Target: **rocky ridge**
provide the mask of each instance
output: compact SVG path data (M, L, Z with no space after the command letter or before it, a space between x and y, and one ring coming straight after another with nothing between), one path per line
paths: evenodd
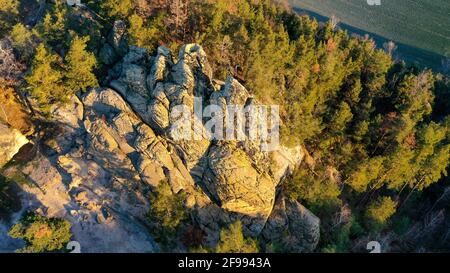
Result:
M127 45L122 24L118 20L101 53L103 62L113 65L108 75L107 86L95 89L72 99L67 105L53 108L52 113L53 121L58 129L51 137L43 140L35 160L26 164L22 171L32 183L28 185L21 185L23 209L34 210L44 215L61 217L70 220L75 240L79 241L84 252L152 252L160 250L149 233L144 216L149 207L148 195L163 179L168 181L174 194L183 191L186 195L185 205L189 210L194 221L206 233L205 244L213 247L218 239L220 228L238 220L242 221L246 235L259 236L268 242L278 242L283 231L288 229L293 252L313 251L319 240L319 219L297 202L287 200L277 188L282 179L301 163L304 155L302 147L292 148L281 147L280 151L264 152L257 143L246 141L176 140L171 137L169 130L174 122L169 113L176 105L185 105L190 109L194 109L195 97L201 97L204 104L213 103L219 105L257 103L240 83L231 77L224 82L213 79L211 67L201 46L194 44L183 45L176 59L166 47L159 47L156 56L151 56L145 49ZM6 245L0 241L0 250L11 248L11 241ZM192 128L204 133L204 127L200 125ZM18 212L12 222L18 218Z

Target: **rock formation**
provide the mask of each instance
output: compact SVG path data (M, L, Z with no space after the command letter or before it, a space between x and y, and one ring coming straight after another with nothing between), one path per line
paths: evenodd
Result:
M84 252L147 252L158 251L158 247L147 231L144 215L149 209L148 193L163 180L168 181L174 194L183 191L187 194L186 204L199 226L206 233L205 244L212 246L217 242L220 228L237 220L242 222L247 235L260 236L269 242L276 241L283 230L289 230L294 251L313 251L318 241L320 220L301 205L279 196L276 203L277 184L302 161L304 152L301 147L290 149L284 147L274 152L263 152L257 143L247 141L213 141L206 138L199 140L179 140L172 137L169 131L174 121L169 114L176 105L184 105L191 109L195 107L195 97L201 97L203 104L213 103L218 105L255 103L250 94L238 81L230 77L225 83L213 80L211 67L202 48L196 44L189 44L182 47L176 59L166 47L159 47L156 56L151 56L144 48L132 47L128 48L124 39L122 23L118 20L101 53L103 63L114 64L108 75L108 86L91 90L79 97L74 97L67 105L53 109L52 116L59 129L53 136L42 141L43 148L32 162L27 163L22 171L34 185L23 185L23 209L31 209L45 215L63 217L72 222L74 239L80 242ZM9 158L25 140L11 132L2 133L17 140L7 152ZM191 129L205 132L202 123ZM0 249L5 246L0 241Z
M17 130L9 127L8 125L4 124L0 120L0 168L11 159L19 150L22 146L28 143L28 139Z

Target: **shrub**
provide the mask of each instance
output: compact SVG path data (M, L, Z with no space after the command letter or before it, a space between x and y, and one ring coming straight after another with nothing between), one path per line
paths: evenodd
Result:
M172 243L174 238L177 234L181 225L187 218L187 213L183 204L185 197L183 193L175 194L172 191L167 181L160 181L160 183L153 194L151 194L150 201L151 207L147 215L147 217L152 227L152 233L157 241L168 244Z
M216 253L254 253L258 252L257 242L253 239L244 237L242 229L242 225L240 221L237 221L229 226L228 228L225 228L220 231L220 239L218 244L216 247Z
M385 227L390 217L396 212L397 202L393 200L389 197L381 197L370 205L369 206L366 212L366 218L367 216L369 226L376 232Z
M339 196L341 192L338 184L322 174L317 175L305 167L302 167L294 173L293 177L285 182L283 186L284 191L288 198L295 200L304 200L310 205L312 210L328 209L332 209L340 203Z
M27 245L23 248L16 251L19 252L32 253L51 252L57 252L62 251L70 240L72 235L70 231L71 225L67 220L56 218L48 218L32 213L26 213L20 222L16 224L10 229L9 234L11 237L25 240Z
M11 32L11 38L14 46L20 54L21 59L25 61L29 60L33 56L35 49L34 39L32 31L28 30L23 24L19 23L14 26Z

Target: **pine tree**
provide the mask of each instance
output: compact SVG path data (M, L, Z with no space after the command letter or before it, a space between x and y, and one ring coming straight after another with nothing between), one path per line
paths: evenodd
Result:
M253 239L244 237L242 229L242 225L240 221L237 221L229 226L228 228L225 228L220 231L220 239L218 244L216 247L216 253L257 253L258 249L256 241Z
M106 0L101 2L100 6L101 10L101 14L109 18L116 19L126 19L131 13L135 5L135 1L133 0Z
M34 47L35 42L34 41L33 33L22 24L18 22L13 28L11 32L11 37L13 44L14 48L16 48L20 54L21 59L25 61L27 61L33 56L35 48Z
M67 5L60 0L57 0L54 5L46 14L43 21L36 27L37 31L42 39L47 43L53 46L58 46L65 45L66 43L67 19L68 9Z
M322 167L313 171L303 164L294 174L292 178L283 184L283 190L285 195L292 200L299 200L306 201L312 210L316 211L333 209L335 206L340 204L339 196L341 193L338 183L333 178L326 174L326 170Z
M8 32L15 23L16 25L19 15L19 4L20 2L16 0L0 0L0 35L2 35Z
M153 20L147 24L144 24L144 20L137 14L132 14L129 19L129 27L128 31L130 38L130 43L137 46L146 48L151 52L155 50L162 33L166 30L165 29L163 22L164 17L162 16L157 17Z
M88 36L80 38L75 34L72 41L68 52L65 57L66 67L66 71L65 75L67 79L66 84L67 89L75 93L76 91L80 90L85 91L89 87L94 87L98 86L98 83L96 77L93 72L93 69L97 66L97 62L94 54L86 51L87 43L89 40Z
M369 185L379 186L377 179L381 176L383 169L384 158L380 156L374 157L364 162L360 162L360 163L356 170L352 172L346 183L352 187L352 189L358 192L365 192L368 188Z
M397 202L393 200L389 197L380 197L368 207L366 214L369 226L372 227L373 231L378 231L386 225L389 219L396 211L397 206Z
M148 219L153 228L153 234L157 240L165 244L171 244L177 233L181 225L187 219L187 213L184 207L183 202L185 197L182 193L178 194L173 193L168 182L164 180L160 182L155 191L151 196L150 201L152 205L147 215L147 219Z
M50 104L64 101L67 96L63 83L63 75L61 71L59 56L50 52L45 46L44 44L40 44L37 49L31 68L31 74L25 78L30 88L30 95L37 100L38 104L44 112L49 109Z

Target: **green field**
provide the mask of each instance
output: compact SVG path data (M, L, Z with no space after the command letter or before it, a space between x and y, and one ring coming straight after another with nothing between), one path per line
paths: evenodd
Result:
M329 17L333 15L340 19L341 22L350 27L349 30L353 31L352 27L359 29L354 32L368 32L376 35L375 39L384 40L392 40L399 44L399 53L409 61L413 61L419 63L435 68L440 65L440 60L445 57L450 57L450 0L381 0L381 6L372 6L368 5L366 0L290 0L291 6L310 12L309 14L320 18L322 16Z

